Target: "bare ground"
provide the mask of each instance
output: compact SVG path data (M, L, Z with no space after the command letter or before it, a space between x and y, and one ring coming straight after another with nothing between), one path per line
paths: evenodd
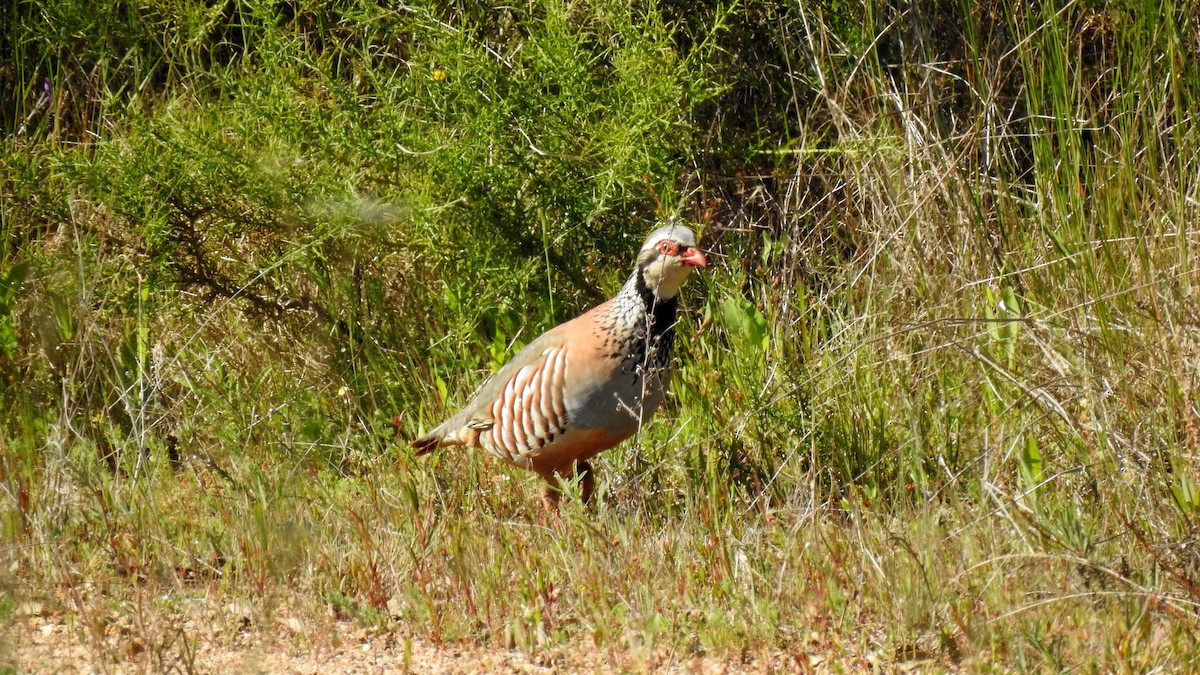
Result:
M875 654L856 655L846 646L813 633L805 643L792 649L718 656L683 654L639 645L631 638L618 650L585 645L541 647L532 653L495 644L437 643L426 636L406 635L402 629L381 630L362 627L358 622L328 617L313 622L281 610L275 619L256 626L237 604L223 606L212 605L168 619L161 615L140 622L135 613L93 612L86 620L78 614L47 612L34 603L21 607L0 635L0 673L137 673L150 672L347 674L407 672L437 674L514 673L518 674L644 672L706 675L808 672L877 672L882 665ZM920 660L900 665L901 670L922 667Z

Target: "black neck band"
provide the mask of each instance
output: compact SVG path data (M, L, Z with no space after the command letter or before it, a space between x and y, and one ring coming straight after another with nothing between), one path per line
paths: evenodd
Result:
M644 276L640 270L635 270L635 286L639 297L642 302L650 322L650 333L652 337L673 336L673 331L676 320L678 301L677 297L664 300L657 298L645 282Z

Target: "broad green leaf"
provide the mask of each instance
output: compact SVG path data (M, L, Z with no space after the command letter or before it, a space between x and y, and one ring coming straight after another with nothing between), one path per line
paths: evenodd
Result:
M766 349L769 333L769 325L764 315L754 304L742 298L734 297L728 297L721 302L721 318L725 328L732 334L746 340L750 346L756 349Z
M1176 471L1176 482L1171 488L1177 506L1185 513L1191 514L1200 509L1200 488L1187 469Z
M1044 480L1044 463L1038 447L1038 443L1035 437L1031 434L1026 436L1025 444L1020 455L1020 465L1021 473L1029 488L1033 488Z

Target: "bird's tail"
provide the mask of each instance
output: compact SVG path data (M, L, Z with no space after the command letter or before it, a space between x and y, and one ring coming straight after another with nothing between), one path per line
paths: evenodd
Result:
M420 456L426 455L443 446L468 446L476 444L473 439L477 439L480 430L492 428L491 421L484 422L473 420L468 421L464 427L459 415L445 421L419 438L410 442L410 446L416 450L415 455Z
M435 431L410 442L410 446L416 449L415 456L424 456L436 450L442 443L442 435L435 430Z
M444 425L440 425L417 439L409 442L410 446L416 449L415 456L422 456L431 453L444 443L444 433L442 429ZM394 427L397 441L402 442L405 440L402 428L402 415L392 417L392 423Z

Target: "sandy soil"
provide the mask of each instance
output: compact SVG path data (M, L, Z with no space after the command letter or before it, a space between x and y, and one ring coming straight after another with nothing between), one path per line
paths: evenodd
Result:
M178 622L157 621L140 628L128 614L98 615L88 624L35 609L20 611L0 634L0 674L14 668L17 673L156 673L160 672L342 674L408 672L438 674L514 673L518 674L644 672L706 675L710 674L879 671L873 658L820 656L815 644L793 651L741 655L736 659L674 654L635 646L616 651L585 647L551 647L534 654L487 645L437 644L427 638L365 629L353 622L330 619L313 626L282 613L273 625L254 626L233 607L206 616L179 617Z

